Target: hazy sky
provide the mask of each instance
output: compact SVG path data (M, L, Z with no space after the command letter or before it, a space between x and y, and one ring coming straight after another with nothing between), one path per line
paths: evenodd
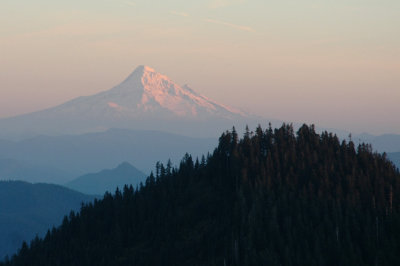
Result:
M81 95L89 95L112 87L120 82L138 65L148 65L167 75L180 84L188 83L195 90L222 103L235 106L264 116L288 121L311 122L321 126L350 130L354 132L387 133L400 133L400 1L396 0L210 0L187 0L141 1L137 0L1 0L0 5L0 118L50 107Z

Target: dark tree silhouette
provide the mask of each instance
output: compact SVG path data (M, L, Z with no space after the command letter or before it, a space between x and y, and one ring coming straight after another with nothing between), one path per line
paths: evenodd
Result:
M151 173L145 184L136 189L126 186L113 195L106 193L103 199L84 205L79 213L72 213L65 218L61 226L48 232L44 239L34 239L29 246L24 244L18 253L0 265L400 265L400 174L384 154L373 153L370 145L362 144L356 148L353 142L340 141L335 135L325 132L317 134L313 126L303 125L295 135L292 125L284 125L280 128L263 130L260 126L253 133L247 129L243 138L239 140L235 129L223 133L213 154L197 160L186 154L177 169L169 162L166 167L158 162L155 176Z

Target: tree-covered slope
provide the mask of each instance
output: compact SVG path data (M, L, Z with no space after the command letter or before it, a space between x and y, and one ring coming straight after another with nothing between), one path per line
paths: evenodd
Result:
M371 149L367 144L356 148L352 142L339 142L338 138L328 133L316 134L313 127L304 126L295 134L290 126L285 125L280 128L263 130L259 128L254 132L248 132L239 140L234 130L223 134L213 154L194 162L190 156L186 155L177 169L162 165L156 168L156 174L149 177L145 185L136 190L128 186L112 195L106 194L104 199L85 205L79 214L72 213L60 227L49 232L43 240L36 239L29 245L23 245L19 253L3 265L249 265L400 265L400 174L383 155L371 153Z
M44 236L48 229L56 225L60 225L64 216L72 210L79 210L82 202L88 202L94 199L92 196L88 196L57 185L43 184L33 184L20 181L0 181L0 256L1 260L5 256L14 254L21 245L23 241L29 241L37 235Z

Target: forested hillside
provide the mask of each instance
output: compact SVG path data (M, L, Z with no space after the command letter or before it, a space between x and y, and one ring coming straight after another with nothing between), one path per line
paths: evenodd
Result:
M45 235L49 227L61 224L63 217L72 210L79 210L82 202L87 202L91 201L95 198L57 185L39 183L35 184L19 181L0 181L0 261L7 255L11 255L15 253L24 241L29 241L37 235L41 237Z
M243 138L239 140L235 130L221 135L218 146L213 153L199 160L194 160L189 154L184 157L178 168L157 164L155 174L148 177L145 185L138 188L126 187L112 195L107 193L103 199L84 206L79 213L71 213L61 226L48 232L43 240L36 239L29 245L24 244L18 254L1 265L400 265L400 174L384 155L372 153L369 145L354 146L353 142L340 142L336 136L327 133L317 134L312 126L302 126L295 135L291 126L285 125L278 129L256 129L255 133L247 131Z

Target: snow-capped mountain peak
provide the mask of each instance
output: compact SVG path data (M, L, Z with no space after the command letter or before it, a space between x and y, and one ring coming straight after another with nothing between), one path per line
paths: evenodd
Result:
M223 130L238 124L238 121L249 121L250 116L236 109L222 105L198 93L186 85L180 86L165 75L159 73L149 66L139 66L122 82L111 89L89 96L79 97L58 106L44 110L11 118L0 120L0 134L7 137L11 135L32 136L39 134L47 134L51 135L84 133L96 131L101 131L111 128L147 129L164 130L178 133L197 134L203 132L215 132L217 127Z
M180 86L165 75L156 72L153 68L146 66L138 66L129 77L119 85L109 91L110 96L119 96L119 99L113 99L112 104L106 103L115 110L128 110L135 113L153 113L159 110L163 110L163 116L167 112L179 117L196 118L204 119L210 115L215 115L226 118L232 118L235 116L245 116L241 111L219 104L197 93L186 85Z

